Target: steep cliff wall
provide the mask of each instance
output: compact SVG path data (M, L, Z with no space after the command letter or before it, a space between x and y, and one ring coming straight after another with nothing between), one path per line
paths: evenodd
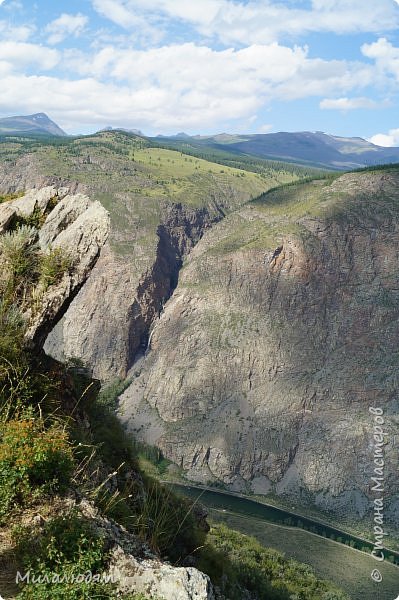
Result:
M144 254L144 248L139 238L132 250L133 256L117 254L110 244L106 245L87 285L82 289L63 320L47 339L46 351L59 358L78 357L93 369L94 374L102 379L111 379L116 376L124 376L131 367L138 352L145 350L151 325L176 285L183 258L188 251L198 240L214 218L206 209L196 211L177 204L165 208L161 223L154 228L153 235L145 240L145 255L141 265L136 263L134 254Z
M121 398L120 415L134 434L161 447L167 457L181 465L189 479L200 481L220 480L234 489L264 493L271 491L311 502L336 512L364 515L370 508L373 447L371 406L384 409L389 434L385 448L387 517L398 518L397 448L393 444L398 431L397 367L399 331L399 171L349 174L328 182L316 182L277 190L233 213L205 234L189 256L181 272L177 288L153 330L151 346L140 373Z

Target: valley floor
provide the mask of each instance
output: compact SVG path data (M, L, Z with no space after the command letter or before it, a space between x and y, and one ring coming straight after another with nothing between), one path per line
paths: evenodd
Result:
M272 524L259 519L213 509L209 509L209 515L212 521L225 524L229 527L247 535L251 535L264 545L283 552L286 556L311 565L318 575L333 582L347 592L353 600L392 600L397 596L399 589L399 568L387 562L377 564L371 556L342 544L296 528ZM381 572L384 580L380 583L374 583L370 576L371 572L377 567Z

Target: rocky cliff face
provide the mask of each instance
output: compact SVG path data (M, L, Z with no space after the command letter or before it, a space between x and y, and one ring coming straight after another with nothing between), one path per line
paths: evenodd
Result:
M181 466L189 479L202 482L219 480L235 490L283 494L335 512L362 516L370 509L373 468L373 420L368 407L379 407L384 410L387 430L385 485L386 516L398 520L399 507L397 465L398 452L393 443L398 432L397 351L399 336L399 171L349 174L331 182L317 182L277 190L233 213L205 234L189 256L181 272L176 291L152 329L150 350L138 375L121 399L120 414L134 435L161 447L166 456Z
M175 288L183 258L210 225L212 218L208 210L191 210L179 205L167 207L159 225L155 229L155 234L147 246L146 264L141 269L127 256L119 256L108 243L104 249L89 282L81 291L63 320L50 336L46 345L46 350L59 358L78 357L92 367L94 374L103 379L111 379L116 376L125 376L140 351L145 352L150 326ZM134 251L140 252L140 239Z

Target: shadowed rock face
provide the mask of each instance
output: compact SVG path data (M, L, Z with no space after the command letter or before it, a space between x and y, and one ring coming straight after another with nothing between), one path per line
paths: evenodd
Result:
M191 253L180 275L178 286L159 319L153 324L151 347L138 376L121 398L120 415L134 434L161 447L166 456L182 466L189 478L196 481L221 480L233 489L282 493L339 513L363 516L370 509L373 468L373 419L368 407L380 407L384 410L388 433L385 454L386 515L394 519L398 516L397 450L394 446L394 433L398 434L397 376L399 331L399 172L346 174L332 183L313 183L274 192L228 216L205 235Z

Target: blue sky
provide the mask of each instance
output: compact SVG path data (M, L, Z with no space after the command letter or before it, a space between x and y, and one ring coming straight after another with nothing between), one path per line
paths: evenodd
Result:
M399 0L264 0L258 1L216 0L42 0L0 0L0 75L1 79L0 116L45 112L69 133L87 133L107 126L137 128L148 134L240 132L260 133L274 131L318 130L337 135L365 137L382 145L399 145Z

